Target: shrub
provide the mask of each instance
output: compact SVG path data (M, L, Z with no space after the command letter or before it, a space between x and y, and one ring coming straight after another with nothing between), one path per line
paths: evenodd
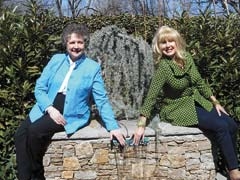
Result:
M240 81L240 41L240 31L235 27L240 27L240 20L238 16L234 15L228 17L212 18L209 13L194 17L190 17L184 13L179 18L173 19L167 19L159 17L146 17L123 15L111 17L96 16L82 17L75 19L66 18L60 19L45 11L37 11L36 4L32 4L29 8L28 12L22 16L6 10L2 12L0 19L0 55L0 70L1 74L0 79L0 140L1 144L0 161L0 176L10 180L15 179L15 155L13 143L13 135L20 122L27 116L30 108L34 102L33 91L36 79L39 75L53 53L62 51L61 42L59 36L64 25L70 21L76 21L86 23L90 30L93 32L107 25L116 25L121 28L125 28L128 33L137 36L142 36L146 41L150 43L159 24L167 24L179 30L184 36L187 42L189 51L192 53L202 75L208 82L214 90L214 93L221 102L226 105L226 109L231 113L234 118L240 118L240 91L239 87Z

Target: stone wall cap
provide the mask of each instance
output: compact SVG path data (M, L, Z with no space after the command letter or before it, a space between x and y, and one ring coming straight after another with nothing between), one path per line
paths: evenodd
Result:
M53 137L52 139L54 140L69 139L97 139L108 138L110 137L109 133L98 121L94 120L92 120L89 125L81 129L80 129L70 137L67 137L66 133L64 132L56 133ZM137 125L136 127L137 121L135 120L120 120L122 121L118 121L120 126L123 133L126 137L129 137L133 135L137 127ZM155 132L152 128L146 127L145 134L145 136L155 136Z
M110 137L109 133L98 121L94 120L92 120L89 125L79 130L70 137L67 137L66 133L64 132L56 133L53 137L52 139L55 140L67 139L71 140L78 139L84 140L89 139L99 139L108 138ZM166 136L187 135L192 135L203 134L203 133L199 128L189 127L174 126L169 123L161 122L158 123L154 125L154 126L150 124L146 129L145 132L145 136L152 137L150 136L155 136L155 132L158 131L162 136ZM126 137L131 137L134 133L137 127L136 124L137 124L137 120L120 120L119 122L119 126L120 126L123 133Z
M169 123L164 122L160 122L159 124L158 122L158 127L157 127L161 135L167 136L182 135L192 135L203 134L203 133L199 128L195 127L186 127L178 126L174 126Z

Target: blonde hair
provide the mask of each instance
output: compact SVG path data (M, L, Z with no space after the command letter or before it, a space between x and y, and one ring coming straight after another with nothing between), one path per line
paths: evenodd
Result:
M162 52L160 48L160 43L161 43L167 40L175 41L176 45L177 48L176 53L174 57L174 60L183 60L184 58L184 56L186 45L185 41L177 30L174 29L167 26L161 26L157 31L153 39L152 47L154 52L158 59L159 60L160 60L162 56Z

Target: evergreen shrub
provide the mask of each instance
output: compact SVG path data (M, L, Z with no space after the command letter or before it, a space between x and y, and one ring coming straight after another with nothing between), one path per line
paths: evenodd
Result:
M15 154L13 142L14 133L19 125L26 117L30 109L34 102L33 89L37 78L53 53L62 52L61 42L59 37L63 27L70 21L75 21L85 23L89 28L91 33L108 25L116 25L121 28L125 28L128 33L137 36L141 36L150 44L154 34L159 25L169 25L180 31L184 36L188 45L188 50L192 53L196 63L202 75L213 89L216 96L234 118L239 120L240 116L240 30L235 27L240 27L240 19L237 15L215 18L207 14L191 17L184 13L178 18L169 19L161 17L148 17L125 15L127 14L110 17L98 16L80 17L76 19L66 18L59 19L49 12L37 10L36 5L32 4L24 16L8 10L3 11L0 20L0 89L0 177L5 177L5 180L11 180L16 179L15 170L16 166L15 161Z

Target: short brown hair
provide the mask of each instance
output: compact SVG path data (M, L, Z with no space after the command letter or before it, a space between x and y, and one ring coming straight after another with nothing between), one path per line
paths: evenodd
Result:
M89 37L88 30L86 26L81 24L75 23L71 23L67 24L65 28L63 30L61 40L62 38L62 43L65 48L66 46L66 44L68 39L71 34L75 33L83 37L83 38L85 42L88 41Z

